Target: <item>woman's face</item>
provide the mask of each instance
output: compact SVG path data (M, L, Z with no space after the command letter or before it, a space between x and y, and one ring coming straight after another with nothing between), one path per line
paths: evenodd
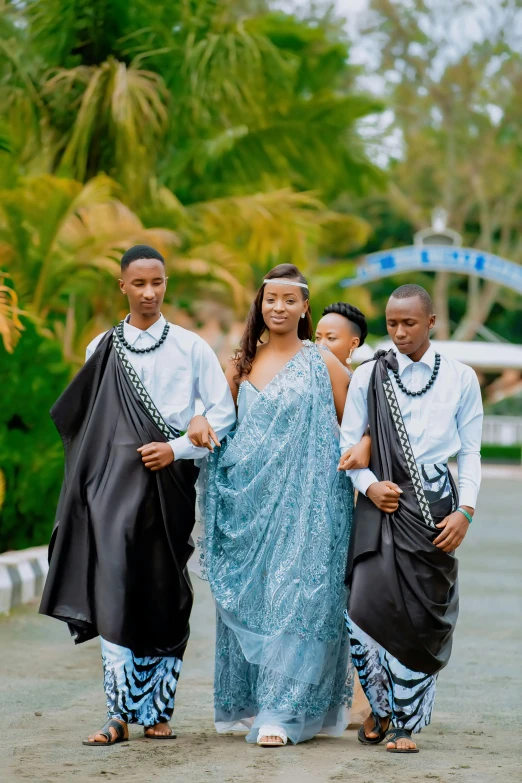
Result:
M269 281L265 284L262 305L262 313L265 324L269 331L281 334L297 330L301 316L308 308L308 303L303 297L301 288L289 282L279 282L273 283Z
M315 338L316 344L327 346L340 361L345 364L353 351L360 344L360 338L355 335L350 321L342 315L335 313L329 313L321 318L317 326Z

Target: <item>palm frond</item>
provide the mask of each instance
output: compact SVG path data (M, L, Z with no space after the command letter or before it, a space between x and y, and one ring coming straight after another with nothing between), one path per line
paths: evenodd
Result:
M0 125L0 152L11 153L13 149L11 139L9 132L6 127Z
M127 185L136 180L139 171L143 176L143 163L150 158L165 130L167 121L166 101L168 96L161 77L155 73L135 68L111 58L98 67L87 68L83 66L71 69L61 69L51 76L44 87L46 94L59 93L63 102L79 83L83 88L78 111L60 162L59 170L63 175L83 180L93 166L106 162L98 159L97 144L99 138L105 136L112 160L108 157L111 168L122 173Z
M8 276L5 272L0 272L0 336L2 339L4 347L7 352L12 353L20 337L24 327L20 319L23 312L18 306L18 298L15 290L4 283Z

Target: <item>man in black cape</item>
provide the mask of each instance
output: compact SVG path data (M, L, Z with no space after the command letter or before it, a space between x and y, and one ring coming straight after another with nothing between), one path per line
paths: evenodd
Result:
M438 672L448 663L458 611L458 561L453 553L463 540L473 516L480 483L480 446L483 414L479 384L472 368L437 354L428 337L435 323L431 299L422 287L405 284L393 292L386 309L387 330L397 350L377 353L374 361L363 364L353 373L341 430L341 451L357 443L369 423L372 443L370 469L347 471L359 491L347 576L351 594L346 618L351 640L352 657L373 712L359 731L359 741L374 745L387 738L387 750L394 752L419 752L411 736L430 723ZM458 454L459 482L458 492L448 469L448 459Z
M143 724L145 736L155 739L175 739L169 725L184 651L189 637L189 618L194 597L186 565L193 548L191 534L195 519L195 483L198 471L193 460L205 456L212 444L197 449L184 433L194 416L196 398L201 399L216 443L235 423L235 408L229 388L215 354L199 336L166 321L161 312L167 281L163 256L151 247L142 245L129 249L122 258L120 288L128 298L131 313L121 324L96 338L87 348L87 362L50 411L65 448L65 475L49 551L50 567L39 612L66 622L77 645L100 635L109 721L83 744L107 746L128 739L128 723Z

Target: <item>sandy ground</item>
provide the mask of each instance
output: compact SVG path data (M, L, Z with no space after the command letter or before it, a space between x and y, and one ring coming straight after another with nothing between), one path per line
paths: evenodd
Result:
M349 731L340 739L319 738L299 746L273 750L247 745L241 736L216 736L212 720L213 606L205 583L195 583L197 599L192 625L193 631L179 688L175 720L178 741L164 744L143 739L139 727L131 727L131 742L111 748L84 748L79 741L102 724L105 715L98 642L94 641L75 649L62 624L37 615L35 607L26 607L0 621L0 781L73 782L99 780L189 783L247 781L252 783L347 781L354 783L407 783L414 781L513 783L522 780L522 510L522 484L512 480L485 480L480 509L461 554L461 613L451 664L441 675L433 724L420 735L421 754L404 757L385 753L384 747L368 748L357 743L355 732Z

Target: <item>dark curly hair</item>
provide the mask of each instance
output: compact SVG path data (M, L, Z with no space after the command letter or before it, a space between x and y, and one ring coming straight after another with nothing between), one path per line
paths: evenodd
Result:
M262 315L262 305L265 285L261 285L248 314L244 331L240 342L240 346L232 360L237 370L236 379L246 376L251 372L253 361L256 355L258 344L267 328ZM307 280L296 266L291 264L279 264L264 276L264 280L287 278L308 285ZM298 337L302 340L311 340L313 333L313 326L310 305L304 319L299 319L298 330ZM309 292L307 288L299 288L304 300L309 301Z
M348 319L354 325L356 333L360 340L360 345L361 347L364 343L368 333L368 329L366 319L363 313L356 307L348 303L343 302L339 302L330 305L324 309L322 316L332 313L341 315Z

